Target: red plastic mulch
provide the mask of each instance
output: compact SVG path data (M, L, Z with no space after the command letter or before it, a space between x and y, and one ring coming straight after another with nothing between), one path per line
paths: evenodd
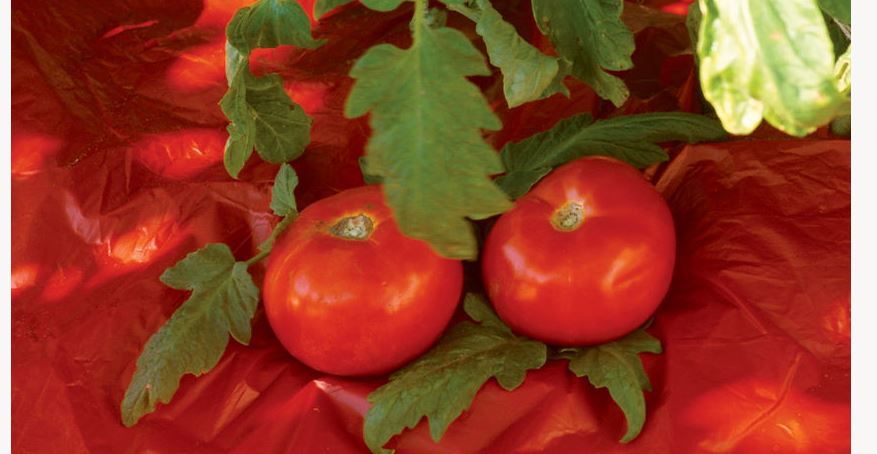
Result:
M216 103L224 93L224 26L243 1L90 0L74 2L17 2L13 3L12 296L12 447L18 453L154 452L365 452L361 430L367 395L382 379L354 380L322 375L296 362L278 343L260 309L249 348L232 342L218 366L204 377L185 377L173 401L128 430L120 423L119 404L143 344L187 296L158 282L162 270L207 242L227 242L239 258L249 258L277 220L267 209L275 167L253 160L236 182L221 167L226 122ZM559 361L529 375L523 386L508 394L490 381L438 445L431 441L424 424L393 441L399 453L537 452L826 453L850 451L850 141L830 138L825 132L797 141L763 129L756 137L672 149L673 160L649 173L672 207L678 232L678 260L672 287L649 331L663 341L664 355L642 355L654 389L646 395L649 416L641 436L627 446L617 443L625 428L623 416L606 393L571 375ZM314 31L329 43L315 51L280 49L256 53L255 71L280 71L292 96L314 118L313 143L295 165L301 177L300 206L362 182L357 162L369 133L365 120L345 120L340 112L352 82L346 75L353 61L378 39L407 46L408 8L380 15L354 4L324 19ZM600 100L583 84L571 83L573 99L556 97L511 110L504 107L499 77L476 78L502 118L506 128L487 137L497 147L545 129L563 117L588 110L599 117L658 110L701 110L683 17L666 14L656 18L629 4L625 19L637 32L636 69L623 74L632 91L631 100L620 110ZM535 29L524 2L509 1L502 12L529 40L548 46ZM670 12L684 12L684 2L649 2ZM451 23L474 36L471 26L452 14Z

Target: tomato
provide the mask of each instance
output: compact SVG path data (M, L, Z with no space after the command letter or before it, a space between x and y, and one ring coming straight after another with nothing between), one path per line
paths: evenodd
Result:
M488 235L482 255L482 271L488 294L499 315L514 331L551 344L570 346L602 343L625 335L645 322L657 308L668 288L675 260L675 233L671 214L661 195L632 167L615 159L586 156L556 169L516 202L514 207L500 217Z
M397 226L378 186L367 186L347 190L309 205L275 244L269 257L263 291L266 313L275 334L292 355L314 369L337 375L374 375L394 370L427 350L437 339L448 323L460 298L463 277L462 262L439 257L426 242L404 236Z

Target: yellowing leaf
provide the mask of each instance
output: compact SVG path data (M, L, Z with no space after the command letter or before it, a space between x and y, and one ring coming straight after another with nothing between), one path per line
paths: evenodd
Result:
M700 81L705 98L711 103L726 129L731 133L743 135L752 132L764 118L772 125L792 135L803 136L828 123L836 114L842 100L835 84L833 46L820 10L814 0L700 0L701 20L697 50L700 62Z

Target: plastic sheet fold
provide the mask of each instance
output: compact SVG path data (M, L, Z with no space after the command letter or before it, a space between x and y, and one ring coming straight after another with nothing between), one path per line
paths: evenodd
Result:
M208 242L227 242L239 259L249 258L277 221L268 208L274 166L253 160L235 181L221 167L226 123L217 104L224 92L224 26L244 0L83 2L14 2L12 24L12 449L22 453L365 452L361 420L369 406L365 396L385 379L345 379L316 373L291 358L275 338L261 310L256 315L251 346L231 343L216 369L201 377L185 376L174 400L129 429L120 424L119 405L143 344L187 296L160 283L161 271ZM663 342L664 354L642 356L654 390L646 394L648 419L640 437L626 445L617 442L625 428L623 415L606 393L569 374L561 361L529 374L523 386L509 393L490 381L439 444L433 442L424 423L391 442L399 453L640 453L834 453L850 451L850 142L822 133L796 141L776 134L672 148L672 160L648 173L673 210L679 241L674 282L649 331ZM323 48L310 51L282 48L255 52L252 67L255 72L280 72L288 92L313 118L312 143L295 165L301 177L299 206L362 183L357 160L370 132L365 119L346 120L341 111L352 82L346 75L353 61L377 40L407 46L409 7L383 15L352 4L315 24L315 35L329 40ZM584 84L570 83L572 98L555 97L513 109L504 106L499 75L472 79L484 90L505 126L485 137L496 147L545 129L566 116L587 111L599 118L659 110L701 111L683 17L668 14L650 19L636 8L654 7L678 13L686 2L656 2L627 6L626 20L637 32L636 69L622 74L632 90L631 100L619 109L598 98ZM510 1L500 8L522 35L546 48L521 1ZM452 13L448 21L475 37L471 24Z

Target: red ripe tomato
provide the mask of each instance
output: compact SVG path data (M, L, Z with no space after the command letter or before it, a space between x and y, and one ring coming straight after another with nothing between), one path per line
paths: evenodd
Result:
M448 323L458 303L462 286L462 263L438 256L425 242L404 236L397 226L378 186L367 186L348 190L318 201L304 209L289 229L278 239L269 258L263 291L266 313L275 334L292 355L314 369L337 375L371 375L392 371L421 354L435 342Z
M671 214L661 195L632 167L615 159L587 156L557 168L499 218L487 238L482 257L482 272L489 296L499 315L514 331L548 343L565 346L595 344L621 337L643 324L656 309L668 289L675 260L675 233Z

